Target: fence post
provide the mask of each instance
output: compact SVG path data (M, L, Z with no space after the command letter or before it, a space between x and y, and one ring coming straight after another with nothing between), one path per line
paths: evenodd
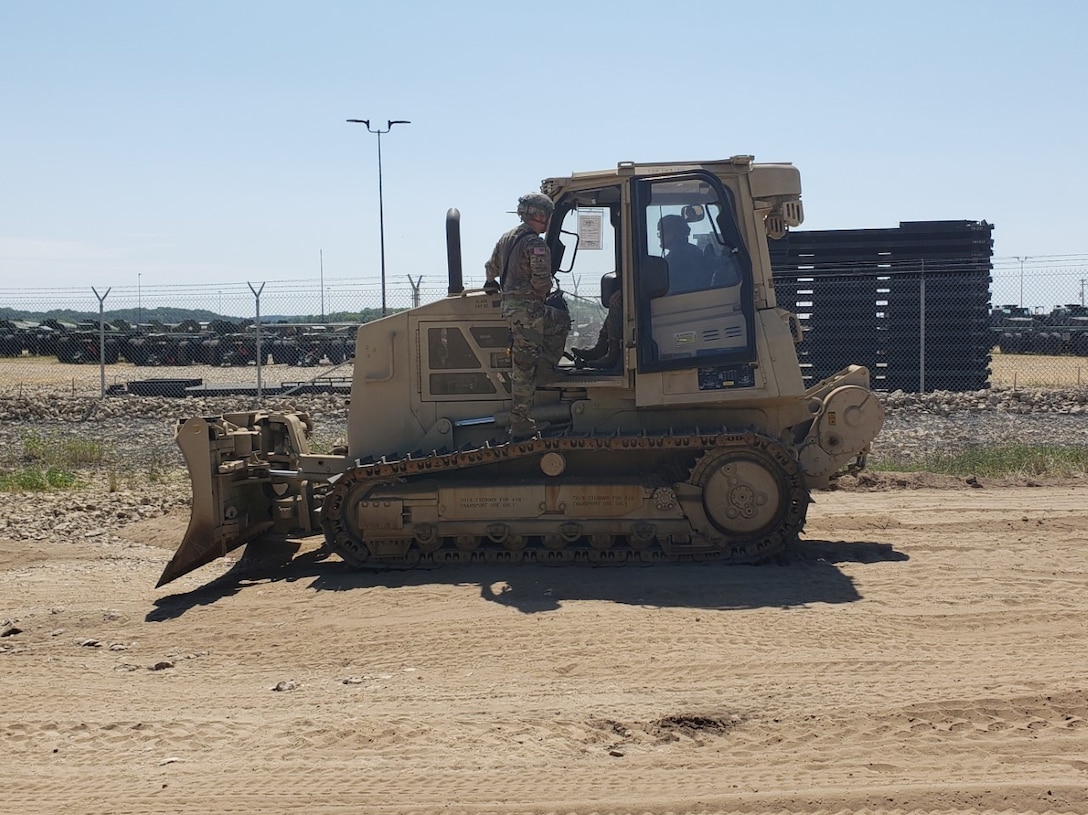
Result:
M104 302L111 290L110 286L103 295L99 295L96 289L92 285L92 290L99 302L99 326L100 388L100 398L104 400L105 394L105 342L104 319Z
M919 390L922 395L926 392L925 381L925 358L926 344L925 339L926 305L925 270L925 261L923 257L921 261L920 288L920 324L919 329L920 333L919 366Z
M254 289L252 283L246 283L255 296L256 306L255 314L256 336L256 361L257 383L257 400L259 404L262 399L262 356L260 306L260 296L265 284L263 281L258 289Z

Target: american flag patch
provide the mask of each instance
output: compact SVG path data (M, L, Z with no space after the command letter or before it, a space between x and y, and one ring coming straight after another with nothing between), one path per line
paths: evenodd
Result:
M546 247L533 247L533 254L538 255L543 255L546 251Z

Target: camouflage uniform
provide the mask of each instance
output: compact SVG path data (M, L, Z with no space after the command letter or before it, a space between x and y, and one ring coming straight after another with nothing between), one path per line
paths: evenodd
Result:
M531 435L536 429L530 416L540 363L541 373L550 373L562 356L569 327L569 314L545 303L553 284L550 251L542 237L524 223L500 237L491 257L485 266L489 280L502 280L502 315L509 320L512 336L511 408L511 434L515 436Z

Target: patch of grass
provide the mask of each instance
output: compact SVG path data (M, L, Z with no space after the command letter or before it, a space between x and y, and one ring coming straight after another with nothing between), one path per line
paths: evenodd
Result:
M1006 476L1033 477L1072 477L1088 475L1088 446L1052 445L1025 445L1012 444L990 447L968 448L958 453L948 454L936 452L917 458L871 457L867 465L870 470L893 472L927 472L958 476L982 476L991 478Z
M93 466L102 464L106 459L106 451L102 443L98 441L85 439L68 439L62 445L62 459L73 466Z
M59 466L76 467L101 465L106 459L106 452L103 443L91 439L75 438L58 438L54 436L43 436L36 433L27 433L23 439L23 460L48 466Z
M67 469L55 467L42 468L38 467L27 467L8 473L0 473L0 490L9 492L26 491L42 491L70 489L82 485L75 473Z
M100 466L108 459L105 448L100 442L88 439L50 436L31 432L22 437L22 451L9 451L0 464L0 491L41 491L74 489L84 485L75 470Z
M142 483L157 485L170 483L178 471L168 454L164 451L151 450L137 463L123 463L108 458L104 471L109 492L116 492L127 486L133 488ZM181 473L187 476L187 472L182 468Z
M145 475L149 483L155 484L163 481L169 468L167 462L165 454L157 452L149 456L145 463Z
M170 480L170 475L172 471L170 459L165 453L153 453L141 460L140 465L128 465L121 467L113 461L106 469L106 478L111 493L119 492L125 484L134 485L142 481L151 484L160 484Z

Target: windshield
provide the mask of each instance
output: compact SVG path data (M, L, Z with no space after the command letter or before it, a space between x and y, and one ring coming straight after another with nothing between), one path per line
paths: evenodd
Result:
M732 199L728 201L729 211L723 208L717 189L705 180L697 178L658 181L652 185L652 195L646 210L646 255L667 259L669 270L668 294L673 294L739 285L747 259L732 216Z

